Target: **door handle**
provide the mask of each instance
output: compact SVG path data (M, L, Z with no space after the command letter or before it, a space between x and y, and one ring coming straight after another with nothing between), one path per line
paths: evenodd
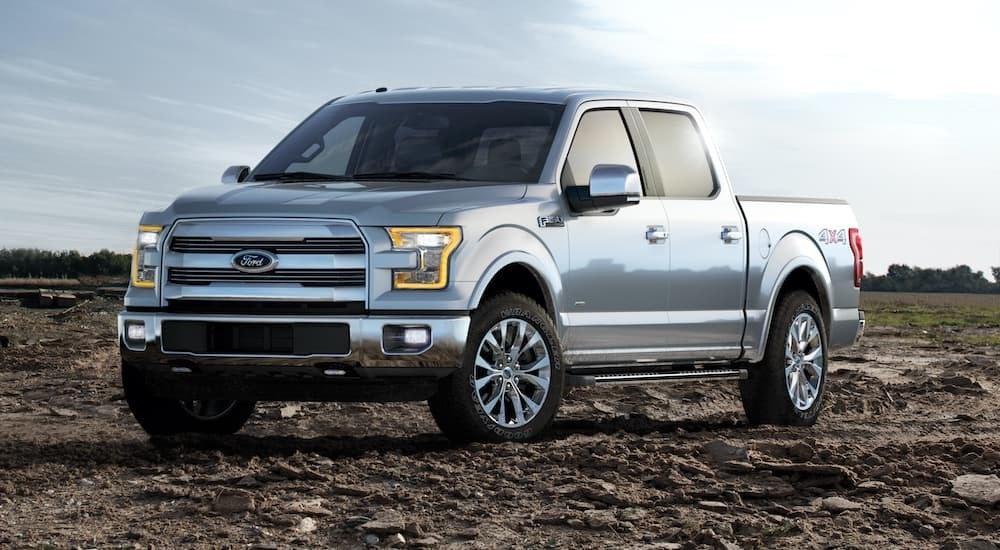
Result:
M665 242L668 238L668 234L663 226L647 226L646 237L650 244L656 244Z
M742 234L737 226L723 226L720 238L727 244L732 243L738 241L742 239Z

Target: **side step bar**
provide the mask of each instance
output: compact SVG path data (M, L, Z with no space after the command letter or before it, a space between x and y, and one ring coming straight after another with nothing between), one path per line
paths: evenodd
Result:
M567 386L590 386L598 384L625 384L655 382L673 382L719 380L744 380L748 378L747 368L732 368L728 369L706 369L664 372L614 373L583 375L567 374Z

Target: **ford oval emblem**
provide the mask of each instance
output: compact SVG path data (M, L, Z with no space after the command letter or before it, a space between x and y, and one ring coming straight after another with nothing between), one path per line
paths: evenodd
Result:
M234 254L231 260L232 266L237 270L246 273L262 273L274 270L278 264L278 257L268 251L258 250L244 250Z

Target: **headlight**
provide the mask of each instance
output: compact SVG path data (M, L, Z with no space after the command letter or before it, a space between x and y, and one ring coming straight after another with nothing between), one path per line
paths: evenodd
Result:
M448 267L449 257L461 241L461 229L456 227L411 228L387 228L394 250L411 250L417 252L417 267L413 269L394 271L393 289L442 289L448 284Z
M163 228L159 226L140 225L133 259L132 282L135 287L146 288L154 288L156 280L156 268L158 264L157 249L160 235Z

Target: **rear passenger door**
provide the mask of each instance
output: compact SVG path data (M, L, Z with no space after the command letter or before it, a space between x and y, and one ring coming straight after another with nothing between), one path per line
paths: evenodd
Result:
M667 303L666 273L669 267L669 250L665 241L649 237L656 231L666 232L666 217L658 199L645 196L637 204L610 211L568 215L565 222L569 237L569 272L564 275L563 288L567 310L564 318L566 357L569 362L578 364L628 360L654 357L666 347ZM596 164L614 164L630 166L642 174L621 108L614 106L589 108L580 118L560 177L562 188L588 184L591 171Z
M697 113L682 106L641 106L629 111L642 128L650 165L647 170L653 193L659 196L670 226L670 248L669 293L667 299L669 318L668 340L672 359L723 359L739 357L745 321L744 312L746 250L744 222L735 198L720 179L724 175L716 173Z

